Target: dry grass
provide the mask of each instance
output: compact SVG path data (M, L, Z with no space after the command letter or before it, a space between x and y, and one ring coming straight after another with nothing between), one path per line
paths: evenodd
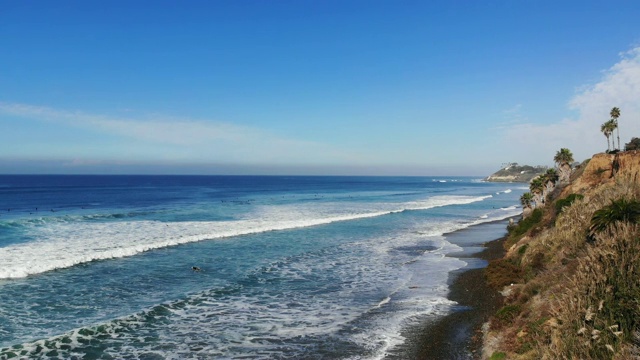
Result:
M584 250L588 244L587 239L591 218L594 212L609 204L612 200L621 198L634 199L639 198L640 190L637 183L625 181L619 181L612 185L602 187L582 199L575 200L571 205L564 208L562 213L558 215L554 227L538 235L537 241L531 243L527 252L522 259L523 264L532 264L534 254L542 253L549 263L555 265L576 258L580 252Z
M640 199L640 186L634 179L618 180L615 184L603 185L585 194L584 199L577 199L554 218L555 226L538 228L536 235L523 246L510 253L511 257L495 263L491 272L496 284L505 284L509 279L522 281L505 301L503 313L496 316L493 330L499 332L502 340L496 349L508 354L508 359L625 359L640 358L640 225L620 223L613 224L606 233L595 241L588 241L588 233L593 213L617 199ZM543 218L556 215L554 207L547 207ZM516 244L520 239L516 237L511 241Z
M598 245L587 249L584 256L579 259L579 265L576 272L553 304L552 314L557 318L560 325L550 334L551 346L542 352L547 359L601 359L612 358L621 348L623 344L631 342L636 332L640 330L640 258L640 226L636 224L618 224L614 225L613 235L601 241Z

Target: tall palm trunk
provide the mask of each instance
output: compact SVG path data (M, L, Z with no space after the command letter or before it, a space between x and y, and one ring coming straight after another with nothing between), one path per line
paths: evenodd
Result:
M620 150L620 141L619 134L618 119L620 115L620 109L617 107L613 107L610 112L611 120L613 123L617 133L618 145L618 150Z
M536 192L532 195L534 195L534 201L536 205L536 208L545 206L544 205L543 198L543 194L540 192Z

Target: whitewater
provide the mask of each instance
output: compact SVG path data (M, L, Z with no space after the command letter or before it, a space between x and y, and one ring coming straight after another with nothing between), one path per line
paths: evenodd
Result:
M425 317L445 315L455 304L446 299L448 273L468 265L454 256L462 247L447 241L447 233L517 216L520 190L467 178L314 177L28 176L0 176L0 228L0 324L0 359L16 356L31 358L253 358L257 359L316 358L383 358L404 343L406 331Z

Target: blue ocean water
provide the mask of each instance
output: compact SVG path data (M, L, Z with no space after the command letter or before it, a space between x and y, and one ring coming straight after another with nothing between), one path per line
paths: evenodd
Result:
M446 233L514 216L521 211L516 207L524 185L485 183L476 178L402 177L168 176L0 176L0 359L13 357L107 359L173 359L184 358L301 359L305 358L356 359L381 358L404 342L403 330L423 317L446 313L454 304L446 299L448 273L465 266L465 261L447 255L462 249L447 240Z

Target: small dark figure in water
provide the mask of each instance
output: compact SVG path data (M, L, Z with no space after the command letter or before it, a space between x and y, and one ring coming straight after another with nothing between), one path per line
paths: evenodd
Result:
M192 266L192 271L197 272L201 271L201 268L200 268L196 266Z

